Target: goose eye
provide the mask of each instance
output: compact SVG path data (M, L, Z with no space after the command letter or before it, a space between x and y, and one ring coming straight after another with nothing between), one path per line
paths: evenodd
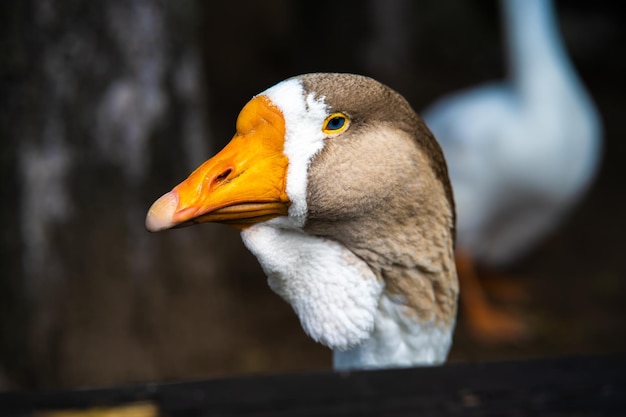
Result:
M338 130L342 128L345 122L345 118L339 116L335 117L334 117L327 122L326 129L329 130Z
M348 119L344 114L340 113L334 113L327 117L325 121L322 129L324 133L329 134L337 134L342 132L347 129L349 123Z

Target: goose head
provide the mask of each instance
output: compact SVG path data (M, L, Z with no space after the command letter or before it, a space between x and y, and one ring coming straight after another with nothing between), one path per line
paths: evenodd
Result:
M244 244L256 256L268 278L269 286L292 306L308 336L334 350L335 368L366 368L433 364L445 361L455 320L458 288L453 256L455 217L452 193L443 154L428 128L398 93L370 78L353 74L305 74L285 80L256 96L240 111L233 140L220 152L197 168L187 179L153 203L146 218L147 230L154 231L207 222L226 223L240 230Z

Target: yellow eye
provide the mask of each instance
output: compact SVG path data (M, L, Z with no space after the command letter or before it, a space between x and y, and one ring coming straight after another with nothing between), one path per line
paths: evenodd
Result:
M340 133L346 130L349 125L349 121L346 115L339 113L333 113L326 118L323 126L322 131L327 134L332 134L332 135Z

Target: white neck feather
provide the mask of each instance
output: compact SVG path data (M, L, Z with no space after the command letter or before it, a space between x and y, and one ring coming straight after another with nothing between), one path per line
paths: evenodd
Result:
M267 276L270 287L293 307L301 322L303 328L310 337L334 350L334 364L336 369L351 369L436 364L444 361L451 343L451 329L434 323L422 323L405 313L404 306L396 303L384 293L384 286L367 264L342 245L334 241L305 234L299 230L276 227L277 222L270 221L252 226L242 232L243 242L259 261Z
M334 368L338 370L420 366L441 364L445 361L452 342L452 330L454 323L449 327L444 327L440 324L433 322L420 322L403 312L404 307L394 302L387 294L383 294L380 299L374 328L369 338L355 348L345 351L334 350L333 358Z

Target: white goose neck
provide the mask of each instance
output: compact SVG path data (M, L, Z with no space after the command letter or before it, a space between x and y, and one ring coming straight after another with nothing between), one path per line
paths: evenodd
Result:
M334 369L339 370L384 368L435 365L445 362L449 350L452 343L452 328L443 326L439 323L434 322L418 322L403 312L402 306L391 300L387 294L383 294L380 299L374 329L370 337L358 346L346 351L335 350L333 354Z
M517 86L523 92L545 94L546 86L556 87L563 80L570 82L576 79L574 71L566 53L564 45L560 35L553 5L551 0L502 0L504 24L509 56L509 64L511 75Z

